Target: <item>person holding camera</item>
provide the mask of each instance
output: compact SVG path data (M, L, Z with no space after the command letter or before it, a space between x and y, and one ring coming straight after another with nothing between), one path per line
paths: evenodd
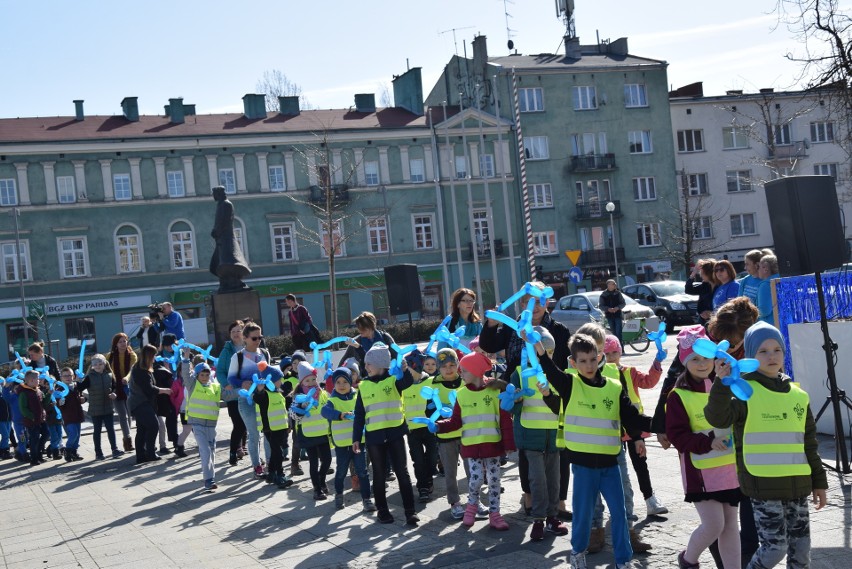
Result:
M179 312L175 311L170 302L164 302L159 305L161 309L162 314L156 325L160 332L164 334L173 334L177 340L184 339L185 335L183 320Z
M140 349L148 345L151 345L158 349L160 342L160 335L159 331L149 316L143 316L141 319L140 327L135 337L140 341Z

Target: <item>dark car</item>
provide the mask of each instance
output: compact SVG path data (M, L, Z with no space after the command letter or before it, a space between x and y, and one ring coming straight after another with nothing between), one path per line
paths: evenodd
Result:
M665 322L667 332L673 332L676 325L690 325L698 323L697 304L697 296L684 294L685 281L656 281L624 286L621 292L634 299L640 304L650 307L659 318L661 322Z

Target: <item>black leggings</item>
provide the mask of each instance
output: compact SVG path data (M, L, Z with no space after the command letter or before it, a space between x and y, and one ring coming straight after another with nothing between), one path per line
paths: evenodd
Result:
M230 453L236 453L242 446L247 434L245 425L239 413L238 406L238 401L234 400L227 403L228 414L231 419L233 427L231 432L230 441Z
M388 462L392 463L396 474L400 493L403 501L405 515L410 516L415 514L414 494L407 466L405 443L404 438L400 437L380 444L368 445L367 448L372 465L373 483L373 496L379 513L389 513L386 491L386 479Z
M142 460L154 458L156 455L156 445L159 429L159 425L154 407L150 403L146 402L140 405L131 412L137 423L136 428L135 443L137 458Z
M311 482L315 491L320 489L325 490L327 489L326 477L331 463L331 454L330 447L328 442L322 442L320 444L306 448L309 459L309 466Z
M627 441L627 447L628 453L642 493L645 500L649 499L653 494L653 490L647 463L647 458L638 455L633 441Z

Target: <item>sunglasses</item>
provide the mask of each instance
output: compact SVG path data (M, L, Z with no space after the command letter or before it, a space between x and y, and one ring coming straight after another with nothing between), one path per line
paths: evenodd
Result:
M253 341L258 341L264 337L261 336L254 336L247 338Z
M719 268L714 268L714 272L726 272L726 268L722 267L717 267Z

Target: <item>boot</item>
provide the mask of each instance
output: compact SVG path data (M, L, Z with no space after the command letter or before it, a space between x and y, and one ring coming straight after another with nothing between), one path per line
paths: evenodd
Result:
M636 553L645 553L652 549L651 545L642 541L638 533L635 529L630 529L629 532L631 546L635 554Z
M238 462L238 457L236 452L231 452L229 458L229 464L232 466L236 466Z
M129 437L124 437L123 440L123 447L124 451L130 452L135 450L132 443L132 439Z
M52 451L52 458L54 461L58 461L60 458L60 453L58 448Z
M591 554L600 552L603 548L605 544L605 532L604 528L593 528L591 531L589 543L587 550L587 553Z
M184 445L177 445L175 448L175 453L176 457L180 457L181 458L189 456L185 453Z

